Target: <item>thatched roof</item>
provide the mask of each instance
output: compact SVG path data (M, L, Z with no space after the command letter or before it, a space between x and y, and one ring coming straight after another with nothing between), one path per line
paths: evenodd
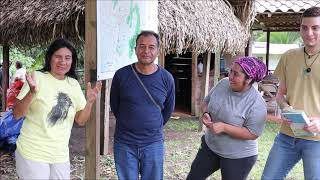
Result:
M199 1L187 0L159 0L159 30L162 40L163 49L167 52L173 51L179 53L186 49L193 49L198 53L222 50L226 52L230 52L243 51L250 35L249 30L255 15L254 11L253 0L203 0ZM8 43L17 46L32 46L40 44L45 44L57 37L66 37L72 41L81 44L84 37L84 0L1 0L0 7L0 44ZM236 15L241 18L238 19ZM232 3L232 7L229 3Z
M16 46L31 46L48 43L53 39L57 37L66 37L75 43L81 43L84 38L84 0L1 0L0 7L0 44L6 44L4 43L12 44Z
M159 0L159 31L162 38L162 43L165 53L175 52L176 53L180 53L186 50L193 50L198 53L219 51L222 50L231 53L239 51L244 51L247 41L250 36L250 26L255 16L254 5L251 0L245 2L247 10L246 12L238 12L242 14L246 14L246 17L242 17L242 21L235 16L235 13L231 5L227 2L223 0L204 0L200 1L186 0L181 1L179 0Z

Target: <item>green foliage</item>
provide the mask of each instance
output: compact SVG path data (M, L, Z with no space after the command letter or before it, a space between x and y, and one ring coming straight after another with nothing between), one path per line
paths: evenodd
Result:
M39 53L35 59L35 60L33 64L33 65L29 68L33 71L41 69L44 63L45 57L45 51L44 51L40 53Z
M39 69L42 67L42 63L44 58L44 53L43 49L39 47L27 49L21 49L13 47L10 47L9 54L9 61L10 65L9 70L9 75L12 76L15 72L16 70L15 65L16 61L20 61L22 63L23 67L30 71L34 70ZM0 59L2 63L3 59L3 51L1 47L0 49Z
M279 44L298 44L302 43L299 32L271 32L270 35L270 43ZM253 33L254 39L254 41L262 42L266 42L267 41L267 37L266 32L262 32L256 31Z
M9 52L10 64L9 72L11 76L12 75L14 74L16 70L15 65L16 62L19 61L21 62L24 68L29 69L32 65L34 63L34 59L30 57L26 56L20 51L16 48L11 48Z
M78 60L77 65L77 69L84 69L84 47L79 47L76 49L77 53Z
M23 65L23 67L30 71L38 70L42 68L45 60L46 49L42 47L35 47L26 49L13 47L10 47L9 57L10 59L10 66L9 71L10 75L12 75L16 72L15 65L16 61L20 61ZM83 69L84 65L84 60L83 47L79 47L77 50L77 54L79 61L77 62L77 66L79 69ZM1 47L0 49L0 60L2 63L3 56L3 51Z

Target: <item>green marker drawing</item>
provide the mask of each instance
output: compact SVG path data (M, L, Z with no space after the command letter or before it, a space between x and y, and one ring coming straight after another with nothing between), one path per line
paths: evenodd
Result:
M120 0L112 0L113 8L114 10L118 4L118 1Z
M138 5L136 4L133 5L133 0L131 0L130 5L130 11L128 16L127 17L127 21L126 21L130 28L132 27L133 17L135 14L136 16L136 24L134 33L129 40L129 50L128 55L129 53L129 57L131 60L134 51L135 45L135 41L137 36L140 32L141 31L140 26L141 26L140 17L140 10Z

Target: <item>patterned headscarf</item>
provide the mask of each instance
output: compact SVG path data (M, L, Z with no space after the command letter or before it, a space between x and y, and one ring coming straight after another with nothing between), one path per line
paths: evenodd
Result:
M260 60L254 57L247 56L245 57L241 57L236 60L235 63L239 64L245 73L252 79L257 82L261 81L264 77L266 75L266 71L267 69L265 64Z

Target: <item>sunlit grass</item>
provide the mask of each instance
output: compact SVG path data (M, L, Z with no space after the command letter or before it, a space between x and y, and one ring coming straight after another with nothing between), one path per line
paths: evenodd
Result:
M168 136L165 142L166 146L165 167L164 174L165 172L165 179L185 179L190 169L191 164L194 159L199 147L200 143L200 139L203 133L197 131L198 127L198 121L195 119L184 119L182 120L171 120L167 123L166 127L166 131L176 131L179 137L169 138ZM259 147L259 151L258 160L254 166L250 174L248 179L256 180L261 178L262 173L270 150L273 144L276 135L279 129L279 125L273 122L267 122L263 135L258 139ZM287 179L303 179L303 171L302 162L300 161L295 167L288 175ZM221 179L219 171L212 175L209 179Z

